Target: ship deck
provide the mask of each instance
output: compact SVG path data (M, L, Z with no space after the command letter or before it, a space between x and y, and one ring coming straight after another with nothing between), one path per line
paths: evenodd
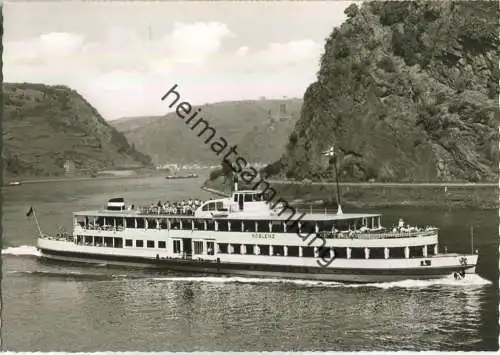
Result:
M280 215L261 214L243 213L230 213L226 216L217 216L213 218L218 219L247 220L267 220L286 221L292 218L304 220L311 221L339 220L350 219L376 217L381 216L381 214L361 213L345 213L341 215L330 213L305 213L302 217L302 212L298 211L291 216L289 212L285 212ZM182 214L156 213L146 213L136 210L115 211L103 210L90 210L88 211L80 211L72 213L75 216L117 217L142 218L160 218L183 219L212 219L212 218L200 217L195 217L194 215Z

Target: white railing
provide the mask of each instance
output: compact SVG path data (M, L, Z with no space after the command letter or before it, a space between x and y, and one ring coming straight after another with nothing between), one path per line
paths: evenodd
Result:
M320 232L320 236L321 235L328 239L384 239L405 238L422 237L435 235L439 229L436 228L429 229L417 231L404 231L376 233L370 232L362 232L356 231L331 233L333 232Z

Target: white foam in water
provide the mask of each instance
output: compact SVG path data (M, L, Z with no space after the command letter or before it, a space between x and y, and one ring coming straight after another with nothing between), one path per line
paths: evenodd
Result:
M425 280L405 280L393 282L379 283L371 283L356 285L348 285L348 287L374 287L386 289L393 288L425 288L435 286L455 286L459 287L476 286L481 286L491 284L491 282L483 278L476 274L466 274L464 278L457 281L452 274L444 278L439 279Z
M405 280L393 282L356 284L349 284L337 282L301 280L262 278L230 277L175 277L153 278L153 280L158 281L202 282L213 283L286 283L304 286L319 287L349 287L353 288L366 287L372 287L384 289L397 288L424 288L436 286L454 286L458 287L477 286L481 286L490 284L492 283L476 274L467 274L464 279L457 280L451 275L445 278L429 280Z
M9 247L5 249L2 249L2 255L7 255L26 256L26 255L33 256L39 256L41 255L39 251L38 251L36 247L27 245L23 245L21 246L13 247Z

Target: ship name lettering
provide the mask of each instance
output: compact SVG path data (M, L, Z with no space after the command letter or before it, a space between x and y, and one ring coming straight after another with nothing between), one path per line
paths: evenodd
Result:
M275 238L275 234L271 233L253 233L252 236L254 238L269 239L273 239Z

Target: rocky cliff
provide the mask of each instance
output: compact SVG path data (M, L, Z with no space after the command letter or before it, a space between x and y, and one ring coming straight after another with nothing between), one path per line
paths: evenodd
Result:
M3 84L3 101L4 105L2 122L3 140L3 159L4 173L8 175L31 176L54 176L63 174L65 170L64 165L69 161L75 172L90 173L106 168L151 166L150 157L136 151L127 141L124 135L108 124L98 112L79 93L64 86L50 86L39 84L24 83L22 84Z
M334 144L338 155L340 169L344 180L412 181L441 181L458 180L479 181L498 179L498 85L499 79L498 34L499 2L420 2L367 2L358 7L355 3L345 10L348 18L340 28L335 28L327 40L316 81L309 86L305 94L300 118L290 136L285 155L270 168L275 175L281 168L291 178L331 178L333 173L321 153Z

